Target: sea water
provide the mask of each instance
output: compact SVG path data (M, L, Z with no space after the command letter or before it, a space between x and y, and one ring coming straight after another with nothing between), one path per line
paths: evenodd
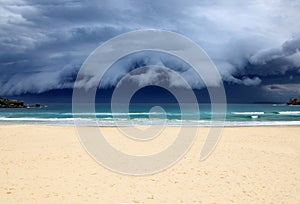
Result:
M112 113L110 104L95 104L95 113L86 112L72 113L72 104L57 104L53 103L41 108L9 109L0 109L0 124L36 124L59 125L74 125L74 116L76 119L76 124L85 125L95 125L95 121L98 126L111 126L122 125L126 126L137 125L160 125L164 124L170 126L211 126L215 125L234 126L253 126L276 125L300 125L300 106L288 106L284 104L227 104L226 115L225 119L220 112L212 113L210 104L196 104L200 111L200 115L196 117L183 117L179 104L172 104L170 103L162 104L140 103L128 105L128 112L122 111ZM191 110L185 110L184 114L192 116L197 112L191 108ZM160 106L164 111L156 111L150 108Z

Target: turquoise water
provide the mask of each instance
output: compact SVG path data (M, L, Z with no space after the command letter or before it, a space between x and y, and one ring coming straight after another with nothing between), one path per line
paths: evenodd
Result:
M109 104L96 104L96 115L84 112L76 114L76 118L81 121L82 125L90 125L92 121L97 121L100 126L114 126L116 125L115 121L118 121L118 125L161 125L163 120L166 119L166 124L172 126L178 126L182 125L189 126L191 125L204 126L216 125L210 121L212 116L210 104L199 104L200 116L199 118L191 117L191 119L182 120L180 109L178 104L131 104L129 107L129 113L121 112L111 113L111 109ZM300 106L288 106L284 104L228 104L226 114L225 126L248 126L271 125L300 125ZM45 107L41 108L15 109L0 109L0 124L38 124L61 125L74 125L74 121L71 104L49 104ZM154 110L149 112L153 106L160 106L164 109L165 114L159 111ZM218 122L222 120L222 118L218 116L218 111L214 117L214 121ZM192 109L185 114L193 116L195 111Z

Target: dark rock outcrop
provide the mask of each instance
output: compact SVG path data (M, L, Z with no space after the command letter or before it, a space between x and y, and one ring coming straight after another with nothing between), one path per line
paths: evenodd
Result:
M5 98L0 97L0 108L40 108L44 107L44 106L40 104L26 105L23 101L17 100L13 100Z
M39 104L34 104L32 105L27 105L28 108L40 108L45 107L43 105Z
M5 98L0 98L0 108L27 108L27 107L24 103L23 101L16 100L12 100Z
M290 99L287 103L287 105L300 105L300 97L296 98L290 98Z
M27 107L24 103L23 101L15 100L13 100L5 98L0 98L0 108L27 108Z

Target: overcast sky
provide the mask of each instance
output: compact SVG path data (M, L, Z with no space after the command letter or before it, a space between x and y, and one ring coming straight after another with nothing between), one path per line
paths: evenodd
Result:
M282 101L289 97L300 95L300 0L261 0L257 1L209 0L200 1L164 0L145 1L141 0L122 1L116 0L63 1L11 0L0 0L0 96L18 95L28 93L41 93L52 90L72 88L78 70L88 55L102 43L111 38L123 33L139 29L162 29L176 32L185 35L197 43L208 53L220 72L230 97L252 98L256 96L261 101L265 100ZM126 70L130 70L138 64L146 65L149 61L171 66L174 70L183 65L169 57L159 57L155 55L144 54L135 55L120 66L120 75ZM106 86L113 86L119 75L115 73L111 81L106 81ZM202 89L201 85L196 83L190 73L193 88ZM189 76L189 71L184 73Z

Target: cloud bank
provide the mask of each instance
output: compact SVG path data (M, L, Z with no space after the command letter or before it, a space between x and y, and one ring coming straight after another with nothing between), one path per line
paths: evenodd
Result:
M216 65L225 83L246 86L262 86L281 83L286 84L290 83L289 77L300 75L300 12L300 1L289 0L285 1L227 1L223 0L203 1L192 0L188 1L175 0L171 1L118 1L114 0L90 1L74 1L76 0L42 2L34 0L0 0L0 7L0 88L0 95L14 95L26 93L41 93L49 90L71 88L79 68L88 55L103 42L119 34L138 29L153 28L169 30L185 35L200 45L208 54ZM193 88L203 88L203 83L194 77L192 70L181 62L175 60L171 57L139 54L140 55L121 61L118 70L110 73L104 82L105 87L114 86L125 72L143 65L162 64L178 71L186 77ZM151 76L151 80L159 79L159 75Z

